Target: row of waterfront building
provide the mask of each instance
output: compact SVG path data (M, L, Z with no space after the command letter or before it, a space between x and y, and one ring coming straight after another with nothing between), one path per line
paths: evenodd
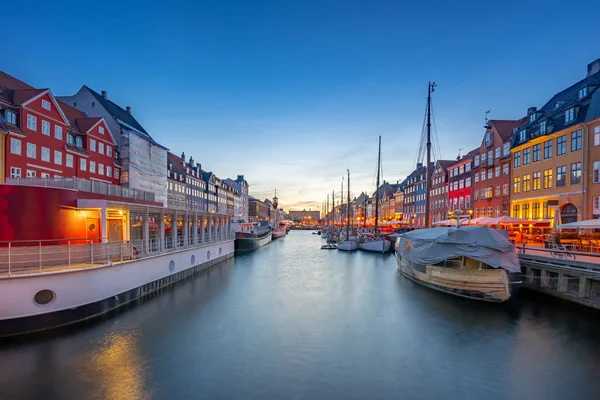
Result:
M243 175L238 175L236 179L221 179L212 172L204 170L191 156L187 161L184 153L178 156L156 141L134 116L130 106L123 107L110 100L106 91L99 93L84 85L78 92L71 96L56 96L47 88L36 88L0 70L0 182L14 183L24 179L51 180L62 180L66 178L78 178L98 184L113 185L153 194L153 200L169 207L228 215L234 220L249 220L249 205L248 184Z
M429 210L429 225L448 219L448 214L458 209L470 213L473 218L511 216L538 222L548 222L554 219L554 213L558 212L559 220L563 223L600 217L600 58L588 65L586 77L555 94L540 108L530 107L523 118L511 120L486 120L485 129L480 145L455 160L437 160L429 165L431 180ZM379 220L384 223L389 222L401 223L408 227L415 228L425 227L427 166L421 164L402 181L395 184L384 183L379 189ZM375 192L370 197L364 193L352 201L350 213L355 222L373 221L375 214ZM334 213L328 213L325 217L344 219L346 205L337 206Z

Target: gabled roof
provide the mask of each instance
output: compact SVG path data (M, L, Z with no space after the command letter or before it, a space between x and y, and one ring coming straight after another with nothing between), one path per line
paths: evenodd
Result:
M21 90L15 90L13 93L13 104L21 105L41 94L47 91L49 89L25 89Z
M87 132L100 122L102 118L95 117L93 118L85 118L77 119L77 125L79 129L83 132Z
M167 152L168 164L168 168L174 172L176 172L182 175L186 175L186 171L181 162L181 157L178 156L170 152Z
M136 134L152 143L165 149L166 148L155 141L135 118L124 109L115 103L105 98L100 94L85 85L83 86L90 92L98 102L115 120L122 128L135 132Z
M452 165L458 161L454 160L438 160L436 163L436 165L440 167L445 171Z
M13 104L13 94L15 90L25 90L34 89L33 87L25 83L2 71L0 71L0 101Z
M546 135L551 134L572 126L593 120L600 117L600 75L600 71L588 76L556 94L540 109L536 111L536 117L534 121L527 120L517 128L517 131L526 130L526 140L521 143L519 134L512 135L512 147L518 146L533 138L540 136L540 123L545 120L546 122ZM565 112L571 108L575 108L575 119L569 122L565 122ZM579 90L588 87L588 94L580 99Z
M514 131L514 129L526 122L529 119L526 117L521 118L523 119L517 120L489 120L490 124L494 126L503 143L510 138Z

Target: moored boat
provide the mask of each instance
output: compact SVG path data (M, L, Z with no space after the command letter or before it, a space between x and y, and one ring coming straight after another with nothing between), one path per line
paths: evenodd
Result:
M249 251L256 250L268 244L272 241L272 231L270 225L259 225L255 223L243 223L239 224L239 228L236 232L235 237L235 251Z
M347 204L346 211L347 209L346 224L346 229L344 233L344 239L337 245L337 249L343 251L354 251L358 249L358 245L357 238L353 236L350 224L350 173L347 169L348 176L347 193Z
M466 226L468 227L422 229L403 234L397 240L395 248L399 272L406 277L424 286L450 294L471 299L492 302L505 302L519 289L521 282L521 271L518 257L505 232L481 226Z
M372 236L362 235L357 244L358 249L369 252L380 253L386 253L391 251L392 245L391 241L387 240L387 238L381 235Z

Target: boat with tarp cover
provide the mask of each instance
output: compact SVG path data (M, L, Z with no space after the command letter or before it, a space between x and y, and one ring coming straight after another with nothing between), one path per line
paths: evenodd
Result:
M420 284L439 291L471 299L492 302L505 302L519 289L521 282L521 270L519 261L513 245L508 238L507 232L482 226L469 226L465 227L445 227L417 230L400 235L396 240L395 249L399 273Z

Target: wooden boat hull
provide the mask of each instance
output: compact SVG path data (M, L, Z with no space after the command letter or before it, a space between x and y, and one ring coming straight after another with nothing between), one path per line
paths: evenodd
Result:
M338 250L347 251L356 251L358 248L358 243L353 241L343 241L338 244L337 247Z
M385 253L390 252L391 248L391 242L386 240L374 240L376 241L362 242L358 242L358 248L363 251L379 253Z
M430 288L446 293L475 300L500 303L509 300L511 296L511 286L508 272L502 268L477 270L475 269L461 269L438 267L427 265L424 272L417 269L410 265L408 261L396 253L398 270L401 274L417 283Z

